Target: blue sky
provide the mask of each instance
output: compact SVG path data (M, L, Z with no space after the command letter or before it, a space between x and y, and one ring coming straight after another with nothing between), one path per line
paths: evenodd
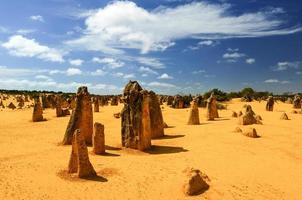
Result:
M268 90L276 93L287 92L301 92L302 78L302 2L297 0L220 0L204 1L182 0L139 0L135 1L75 0L12 0L1 2L0 9L0 89L31 89L75 92L78 86L87 85L92 93L101 94L118 94L129 80L137 80L146 88L160 93L173 94L201 93L212 88L219 88L226 91L237 91L245 87L252 87L257 90Z

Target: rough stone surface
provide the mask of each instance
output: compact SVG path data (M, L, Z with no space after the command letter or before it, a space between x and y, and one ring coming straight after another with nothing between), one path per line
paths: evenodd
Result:
M269 96L267 100L266 109L268 111L273 111L274 105L274 100L272 96Z
M76 99L75 108L72 113L64 136L62 144L65 145L71 144L73 134L76 129L80 129L83 134L85 138L85 141L87 145L91 145L92 144L93 124L93 120L92 105L90 99L90 95L89 95L87 87L80 87L77 92Z
M216 100L216 98L213 92L210 97L207 100L207 120L214 120L214 119L219 117L217 107Z
M124 107L121 113L121 126L122 146L124 147L136 149L141 150L145 150L151 148L151 131L150 108L150 98L148 92L143 90L139 84L135 81L130 81L125 87L123 93Z
M302 108L301 107L301 97L299 95L295 95L293 102L293 108L298 109Z
M43 109L40 101L37 97L35 100L33 111L32 120L34 122L44 121L43 116Z
M94 112L99 112L99 101L98 97L95 97L94 100Z
M104 125L96 122L95 124L94 122L94 130L92 139L93 143L93 152L96 154L105 154L105 140L104 129Z
M236 133L242 133L242 129L238 127L236 127L234 131Z
M195 169L191 169L187 175L187 178L183 187L183 190L186 195L196 195L200 194L209 188L209 186L203 179L200 170Z
M280 118L282 120L289 120L288 116L285 112L283 113L282 114Z
M262 124L262 122L260 120L261 117L260 116L256 117L254 111L253 111L251 106L249 105L244 105L244 114L242 114L239 118L239 124L242 125L247 125L258 124Z
M193 98L195 99L192 102L191 108L190 110L188 122L187 124L190 125L198 125L200 124L199 115L198 103L198 99L197 98Z
M238 116L238 114L237 113L233 111L232 113L232 117L235 118L239 117Z
M72 141L72 150L69 162L68 169L68 173L77 173L78 177L81 178L86 178L96 176L96 173L92 165L89 160L88 151L87 147L85 143L85 138L83 133L78 129L74 131L74 133Z
M150 101L149 106L150 117L151 127L151 138L158 138L164 136L164 123L162 113L160 106L159 100L156 94L152 91L150 91L149 94Z
M249 128L245 130L242 134L248 137L254 138L258 138L259 137L255 128Z

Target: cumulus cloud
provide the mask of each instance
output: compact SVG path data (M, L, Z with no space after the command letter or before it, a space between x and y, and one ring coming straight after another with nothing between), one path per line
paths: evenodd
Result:
M159 79L173 79L173 77L168 75L169 74L164 73L158 77L156 78Z
M125 79L129 79L137 77L135 75L135 74L126 74L122 77Z
M157 75L159 73L157 72L156 71L151 69L152 68L142 66L140 67L139 67L138 71L144 73L146 73L142 75L146 76L146 74L153 74Z
M214 46L218 44L219 43L212 40L204 40L199 42L194 46L190 46L186 49L184 50L187 51L188 49L193 50L197 50L203 47L208 46Z
M63 53L58 50L49 47L44 45L40 45L35 39L29 39L21 35L14 35L10 37L8 41L2 44L2 47L6 48L9 52L11 55L19 57L35 57L46 61L59 62L64 62L63 55Z
M152 82L145 84L150 87L158 87L171 88L175 88L176 86L172 84L161 82Z
M197 74L201 74L207 72L204 70L196 70L191 73L196 75Z
M302 64L302 62L299 61L295 62L290 62L284 61L286 62L278 62L276 66L273 67L273 70L276 71L284 71L290 69L298 69Z
M83 64L84 60L78 59L73 59L69 60L69 63L74 66L81 66Z
M92 60L92 61L97 63L104 64L110 68L113 69L119 68L124 66L125 64L125 63L116 59L112 58L101 58L103 59L96 57L95 56Z
M158 59L157 58L149 57L138 57L134 59L141 64L152 67L152 68L157 69L161 69L165 68L164 64Z
M250 58L246 59L246 61L247 64L252 64L256 62L257 61L253 58Z
M35 75L39 73L47 72L47 70L39 69L40 70L35 69L23 68L15 68L4 66L0 66L0 76L3 77L20 77L31 76Z
M92 76L103 76L108 73L106 72L101 69L97 69L96 71L92 72L91 73Z
M68 68L66 71L66 75L68 76L81 75L82 73L82 71L80 69L76 68Z
M34 21L44 22L44 20L43 16L39 15L32 15L34 16L30 16L30 19Z
M274 83L287 84L291 82L286 80L281 81L277 79L268 79L263 82L265 83Z
M67 42L67 44L84 47L89 50L97 50L105 52L111 52L119 53L125 48L131 48L138 49L143 53L147 53L150 51L162 51L175 44L175 41L184 38L195 38L208 40L215 39L255 37L290 34L302 31L301 27L288 27L282 19L278 17L279 12L274 12L260 11L252 13L244 13L240 15L232 14L230 4L221 3L217 4L206 2L193 2L180 5L176 7L159 7L153 10L147 10L130 1L115 1L102 8L96 9L88 13L85 21L86 29L82 37Z
M20 79L16 79L10 78L12 79L0 79L0 88L25 90L23 89L30 90L51 90L69 92L75 92L79 86L88 86L90 92L96 94L117 94L121 92L120 88L114 85L110 84L99 84L101 83L95 84L91 83L71 82L57 82L50 79L48 80L36 80Z
M246 56L244 53L240 53L239 50L240 49L236 49L228 48L226 53L223 54L222 58L226 60L226 62L233 63L235 63L239 61L239 59L240 59Z

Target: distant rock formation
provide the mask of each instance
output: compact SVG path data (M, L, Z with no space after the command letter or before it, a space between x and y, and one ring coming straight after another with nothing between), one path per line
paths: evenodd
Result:
M187 124L190 125L198 125L200 124L199 115L198 103L198 99L196 98L194 98L192 102L191 108L190 110L188 122Z
M269 96L267 100L266 109L266 111L273 111L274 105L275 101L274 103L274 98L271 96Z
M40 101L39 98L36 98L34 104L32 119L33 122L37 122L44 121L43 114L43 109Z

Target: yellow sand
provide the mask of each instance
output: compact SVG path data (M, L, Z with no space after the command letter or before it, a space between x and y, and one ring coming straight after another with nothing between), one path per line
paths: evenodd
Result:
M63 137L69 117L55 118L55 110L47 109L43 114L49 121L36 123L31 122L32 109L17 110L13 111L5 109L0 112L0 199L59 199L63 200L84 199L116 199L121 200L132 199L172 199L212 199L216 200L229 199L286 199L290 200L302 199L302 114L291 114L292 109L291 105L282 103L275 104L275 112L265 112L265 102L260 103L256 102L251 103L254 111L262 116L264 125L240 126L240 128L255 127L261 137L256 139L246 137L233 131L237 125L238 118L231 118L232 111L239 111L244 103L234 100L228 104L228 110L219 111L221 118L212 122L205 121L205 109L200 109L201 125L194 126L186 125L188 118L188 109L174 109L164 106L163 113L164 119L171 128L165 129L166 138L151 141L155 148L150 153L144 153L131 150L119 149L121 141L120 130L120 119L115 119L112 114L121 111L122 105L114 106L100 107L100 113L94 113L94 121L103 123L105 127L106 145L111 147L106 156L98 156L90 154L90 160L96 171L105 179L89 180L69 179L62 175L62 170L66 170L71 150L71 146L57 146ZM183 171L191 167L199 169L211 178L209 191L194 197L186 197L182 192L182 188L185 178ZM285 110L291 120L287 121L278 119Z

